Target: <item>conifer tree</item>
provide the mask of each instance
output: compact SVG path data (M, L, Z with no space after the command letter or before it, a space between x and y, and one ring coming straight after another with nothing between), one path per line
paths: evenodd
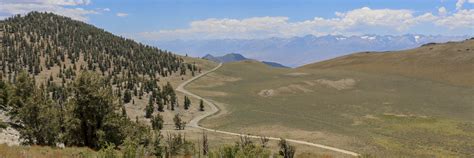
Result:
M125 92L123 98L124 103L128 103L132 100L132 96L130 90L126 89L128 90L125 90Z
M153 98L154 97L150 96L149 102L145 109L145 118L151 118L154 111L154 107Z
M153 130L161 130L163 127L164 123L163 116L160 115L160 114L156 114L158 115L152 117L151 121Z
M205 111L204 106L203 100L202 99L200 100L199 109L201 111Z
M189 109L191 102L187 96L184 96L184 109L187 110Z

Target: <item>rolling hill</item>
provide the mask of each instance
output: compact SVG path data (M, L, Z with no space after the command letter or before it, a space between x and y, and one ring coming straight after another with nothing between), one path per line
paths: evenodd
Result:
M357 53L293 69L271 69L261 63L253 61L246 61L227 63L221 68L189 85L191 91L211 99L221 107L221 113L205 120L202 124L206 127L224 130L262 135L281 136L318 143L382 157L464 157L471 157L474 137L474 103L473 70L473 40L439 44L430 44L406 51Z
M384 74L394 74L412 77L416 77L456 85L474 86L474 58L474 39L469 39L464 41L443 43L438 44L434 43L427 44L415 49L395 52L363 52L340 57L333 59L303 66L299 69L340 69L358 71L370 73Z

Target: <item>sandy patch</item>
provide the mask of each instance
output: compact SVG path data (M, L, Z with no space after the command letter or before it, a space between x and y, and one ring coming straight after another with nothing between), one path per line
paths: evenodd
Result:
M413 117L424 118L428 118L428 116L422 115L409 114L405 114L389 113L383 113L383 115L390 116L392 116L402 118L411 117L415 118Z
M338 90L352 89L355 86L356 82L354 79L349 78L347 79L342 79L334 81L332 80L322 79L314 80L318 83L324 85L328 87L334 88Z
M266 89L262 90L257 94L263 97L270 97L274 95L275 94L275 90L271 89Z
M6 127L8 128L1 130L0 135L0 144L7 144L9 146L16 145L20 145L20 135L18 131L10 127Z
M258 92L258 95L264 97L269 97L276 96L280 94L299 93L309 93L314 91L310 89L305 87L305 85L296 84L292 84L290 85L281 87L274 89L265 89Z
M20 143L20 136L19 132L15 129L10 127L5 128L7 129L0 129L0 144L6 144L9 146L15 145L19 145ZM7 117L4 111L0 111L0 121L7 122L9 122L10 121L8 115Z

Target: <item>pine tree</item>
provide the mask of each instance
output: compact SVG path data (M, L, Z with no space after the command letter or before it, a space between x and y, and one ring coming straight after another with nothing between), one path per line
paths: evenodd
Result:
M176 114L174 118L173 119L175 126L177 130L184 130L184 129L186 122L182 121L182 120L179 114Z
M176 102L177 104L176 100L176 98L177 100L176 95L171 95L170 99L171 109L173 112L175 110L175 106L177 106L177 105Z
M154 97L150 96L149 102L145 109L145 118L151 118L154 111L154 107L153 98Z
M153 155L157 157L158 158L164 157L163 156L163 155L165 151L165 150L161 144L162 137L160 133L156 131L155 136L153 143Z
M199 108L200 111L205 111L204 106L203 100L201 98Z
M73 94L68 104L65 127L64 143L68 146L86 146L95 149L100 149L105 142L113 143L119 145L125 139L125 135L121 129L125 126L120 121L125 119L122 115L115 112L122 106L116 102L117 98L113 95L111 86L105 84L103 79L97 74L86 72L84 72L74 81L72 89Z
M280 139L279 145L280 147L279 154L285 158L293 158L295 153L295 149L296 150L294 146L289 145L289 143L284 139Z
M164 112L164 106L163 102L161 98L157 98L158 110L158 111L163 112Z
M161 130L163 128L164 122L163 117L159 114L157 115L152 117L151 121L153 130Z
M126 89L128 90L125 90L125 92L123 98L124 103L129 103L131 101L132 97L130 90Z
M184 96L184 109L187 110L189 109L190 105L190 101L188 97L186 96Z

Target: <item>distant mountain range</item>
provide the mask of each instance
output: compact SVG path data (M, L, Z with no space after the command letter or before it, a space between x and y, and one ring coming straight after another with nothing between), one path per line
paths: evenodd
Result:
M324 60L356 52L369 51L386 51L401 50L419 47L424 44L434 42L438 43L450 41L459 41L470 38L469 36L446 36L418 35L409 34L400 36L384 35L372 35L352 36L330 35L316 37L318 36L309 35L301 37L285 38L249 39L226 39L204 40L184 40L162 41L146 42L162 48L183 54L188 54L192 56L202 56L206 54L223 55L227 52L233 52L238 53L253 59L269 61L273 61L293 67L299 66L317 61Z
M216 62L220 62L224 63L229 62L233 62L247 60L254 60L244 57L243 55L235 53L231 53L221 56L213 56L209 54L208 54L201 58ZM290 68L288 67L283 65L275 62L261 61L263 63L267 65L272 67L283 68Z

